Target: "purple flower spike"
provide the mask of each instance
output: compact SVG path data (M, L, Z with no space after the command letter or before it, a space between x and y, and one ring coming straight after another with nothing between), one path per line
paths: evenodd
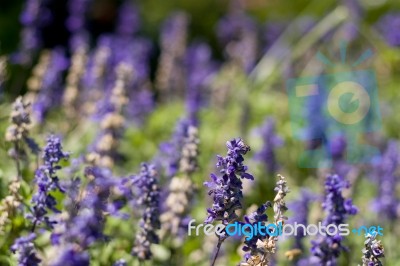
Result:
M356 207L352 203L351 199L345 199L342 195L342 191L350 186L346 180L340 176L336 175L328 175L325 184L325 198L322 206L327 214L326 218L321 223L325 226L332 224L338 226L345 223L346 220L349 215L355 215L358 211ZM337 259L342 251L346 251L346 247L342 245L343 238L339 235L333 235L328 232L325 236L321 236L316 240L312 242L311 252L313 255L312 260L315 260L324 265L337 265Z
M67 247L61 253L56 261L50 264L52 266L88 266L90 265L90 261L89 254L85 252L79 252L72 247Z
M132 254L142 261L151 259L152 255L150 248L151 243L157 244L159 242L159 238L156 232L161 227L160 223L159 200L160 194L157 178L158 175L154 165L147 165L146 163L142 163L140 175L133 177L133 183L138 189L138 197L136 203L139 206L144 210L142 217L139 223L139 232L136 236L135 245L132 250Z
M276 160L275 149L283 145L283 139L276 135L275 128L275 120L271 118L268 118L263 125L260 130L261 136L263 140L263 146L261 150L256 154L255 158L263 163L268 173L272 174L276 172L278 168L278 165Z
M228 151L226 157L217 156L218 160L217 167L220 168L220 173L223 175L219 177L215 174L211 174L211 182L205 182L204 185L211 189L208 192L209 195L213 194L214 202L212 208L207 209L208 216L204 223L210 223L214 221L222 221L223 224L227 224L238 218L235 211L242 208L241 199L243 198L242 191L242 182L240 178L244 178L254 180L253 176L247 172L247 166L243 165L244 158L242 157L251 149L239 138L227 142L226 147L227 145Z
M375 209L379 215L387 220L395 221L400 215L400 201L396 194L396 187L399 181L398 169L400 162L400 155L397 142L393 141L389 142L385 152L382 157L380 162L375 168L375 173L378 184L378 194L373 204Z
M38 188L36 193L32 196L32 214L26 215L33 223L33 230L37 224L38 225L44 222L51 228L53 228L54 221L50 221L48 215L49 210L55 212L59 212L56 208L57 203L55 198L49 192L56 191L64 192L59 183L59 179L57 173L62 167L58 164L62 160L66 160L70 157L68 153L63 152L61 142L59 138L52 135L47 139L47 144L44 150L43 158L45 163L38 168L35 174L35 182Z
M378 28L383 37L389 46L396 47L400 46L400 35L399 31L392 29L396 29L400 27L400 13L389 13L384 16L378 23Z
M41 261L36 255L33 242L35 240L36 236L36 235L32 233L31 235L21 237L16 239L14 243L11 247L12 252L17 253L18 255L18 266L38 266Z

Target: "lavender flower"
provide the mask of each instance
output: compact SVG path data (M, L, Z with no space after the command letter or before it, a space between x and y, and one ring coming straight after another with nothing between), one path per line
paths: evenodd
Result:
M76 249L76 247L68 246L67 248L63 249L56 260L49 265L54 266L89 266L90 264L90 258L88 253L86 252L81 252Z
M11 247L11 249L13 252L18 254L18 266L38 266L41 261L37 256L36 253L33 242L37 236L33 233L29 234L31 235L21 237L16 239Z
M137 7L130 1L124 1L120 7L118 18L117 26L116 30L117 34L128 37L131 36L139 30L140 26L140 21Z
M45 9L43 4L44 0L27 0L25 4L24 9L20 16L20 22L23 27L21 33L21 41L19 51L15 58L18 63L26 65L30 64L32 61L32 57L42 45L41 35L41 31L40 29L51 21L51 16L49 11Z
M125 94L126 94L125 87L130 77L131 69L127 64L119 64L116 70L117 74L117 79L107 104L104 106L105 112L100 122L101 130L91 148L92 151L86 156L86 160L91 164L103 167L112 167L117 156L117 149L119 141L123 134L125 121L123 114L124 108L128 100ZM103 110L99 110L100 114Z
M11 124L6 131L5 140L13 143L13 148L9 149L9 153L16 163L18 175L19 178L21 173L20 164L20 160L24 158L27 152L24 146L25 143L35 155L41 150L33 139L29 137L29 133L31 125L29 105L23 102L22 97L18 97L14 103L12 109L11 115L10 116Z
M312 194L312 192L306 189L302 189L301 193L300 198L294 201L289 204L289 208L293 211L293 216L289 219L288 223L291 224L295 223L299 224L308 225L308 219L310 203L316 199L316 196ZM304 247L302 241L305 235L305 232L301 226L297 231L297 235L295 236L294 249L298 249L304 252Z
M71 38L76 38L79 36L83 36L86 34L85 29L85 19L87 11L88 8L91 1L92 0L71 0L73 1L68 1L68 6L69 16L67 19L66 24L67 28L70 32L73 37Z
M368 234L366 235L365 248L362 250L363 254L362 260L363 262L363 266L381 266L383 265L381 261L380 262L380 258L384 257L384 248L380 241L376 240L376 238L377 234L371 235L372 234Z
M400 13L389 13L387 14L381 18L377 25L377 27L380 32L387 43L389 45L395 47L400 46L400 35L398 31L394 31L393 29L399 28L400 24Z
M266 203L262 205L254 212L249 215L244 217L246 224L250 224L252 225L256 224L258 225L260 223L264 225L268 221L268 217L266 213L265 213L268 207L269 208L273 206L270 202L266 202ZM266 233L265 236L260 235L254 236L249 240L246 239L244 242L244 245L242 249L243 251L247 252L244 257L246 262L253 256L257 256L260 252L258 248L257 243L259 240L262 241L269 237ZM252 264L248 262L250 265Z
M257 25L253 19L245 14L243 7L237 5L238 1L232 1L232 5L230 9L230 13L219 21L217 28L217 35L221 43L224 47L227 55L229 59L239 64L242 69L247 73L251 71L255 64L258 54L258 32Z
M325 184L325 198L322 205L327 215L322 224L325 226L332 224L339 226L339 225L344 223L349 215L355 215L358 211L356 207L352 203L351 199L345 199L342 195L342 191L350 186L346 180L337 175L328 175ZM311 254L315 257L311 258L325 265L336 265L340 252L347 249L342 244L342 237L339 235L332 235L327 232L326 236L321 236L316 240L312 242Z
M226 143L228 150L227 157L217 156L218 161L216 165L220 170L221 176L219 177L213 173L211 175L211 182L204 182L204 185L210 189L208 194L213 196L214 201L212 207L207 209L208 215L204 223L208 224L217 221L221 221L222 224L227 225L238 218L236 211L242 209L242 205L241 201L243 197L242 190L243 188L241 179L249 179L254 180L253 176L246 171L248 167L243 164L244 159L243 155L250 151L250 147L245 144L241 138L237 138L231 140ZM218 242L213 260L211 265L214 266L223 242L227 237L227 235L218 236Z
M377 197L374 202L373 205L379 215L387 220L396 220L400 215L400 201L396 193L396 187L398 183L399 179L398 172L400 157L398 146L398 143L394 141L390 141L388 144L385 152L380 160L379 164L375 165L374 174L376 175L376 179L378 183L378 193Z
M228 149L227 156L225 157L217 156L218 160L217 167L220 168L220 173L223 175L219 177L212 173L211 176L211 182L206 182L203 184L209 188L209 195L213 195L214 202L212 208L207 209L208 216L204 223L210 223L214 221L220 221L226 225L233 221L238 217L235 211L241 209L242 207L241 201L243 197L242 192L242 182L240 178L244 179L244 178L253 180L254 178L251 174L247 173L247 166L243 165L244 158L242 157L251 149L239 138L227 142L226 145Z
M198 125L198 113L202 107L206 104L206 97L208 86L210 86L211 80L216 68L215 64L211 60L211 49L206 43L198 43L190 46L189 47L186 53L186 68L187 72L186 93L186 109L188 114L188 118L193 125Z
M273 118L268 118L260 129L260 133L263 140L263 146L261 150L255 155L255 158L260 161L264 164L267 172L271 174L276 172L278 168L278 165L276 160L275 149L283 145L283 141L281 137L277 136L275 132L275 122Z
M78 108L78 100L79 92L82 88L83 83L82 81L84 74L86 70L87 54L87 48L85 44L80 44L75 48L71 59L71 63L68 74L66 80L66 85L63 96L62 102L68 116L72 118L77 116Z
M165 173L167 177L171 178L178 172L182 155L183 147L186 138L188 137L189 127L191 127L190 122L186 119L180 119L176 124L175 130L170 140L160 144L160 153L155 157L156 164L162 165L165 169Z
M136 202L137 206L143 206L143 214L139 224L140 228L138 233L136 236L135 245L132 250L132 254L142 261L151 259L152 255L150 248L150 245L154 243L156 244L159 242L159 238L156 232L160 227L159 198L160 194L157 182L157 172L154 165L147 165L146 163L142 163L141 168L141 173L133 178L133 183L138 189L138 197Z
M101 36L98 41L96 47L93 52L88 59L88 64L85 72L83 78L83 90L81 94L80 100L82 105L81 112L89 116L94 114L97 110L96 106L98 102L107 97L104 96L104 92L106 89L108 84L107 73L111 72L111 53L112 49L111 44L112 40L111 40L110 36Z
M244 255L245 261L240 264L240 266L248 266L271 265L272 261L272 256L275 252L278 239L278 236L272 236L267 235L265 236L257 236L249 241L245 241L244 251L249 251ZM289 190L287 186L287 183L284 177L280 175L278 175L279 180L277 181L275 189L276 193L277 193L274 199L274 203L273 207L274 211L274 223L276 226L283 225L288 218L284 214L287 210L286 204L284 199ZM266 214L262 214L265 212L266 208L271 206L269 202L265 206L261 206L256 213L252 214L251 219L247 218L245 222L259 221L264 223L268 220Z
M64 152L63 152L60 139L52 135L48 137L46 147L45 146L43 156L44 164L38 168L35 174L35 182L38 187L37 191L32 197L32 214L26 215L33 223L33 232L36 226L44 222L51 228L53 228L54 221L50 221L48 214L50 210L54 212L59 212L56 208L57 203L55 198L50 193L57 190L63 193L64 192L59 183L59 179L56 173L62 168L59 164L60 160L65 160L69 158L69 154Z
M36 122L42 123L45 116L52 107L56 106L61 102L62 94L59 88L61 87L62 77L64 70L68 67L68 62L62 49L55 49L51 51L43 53L38 66L34 69L32 77L28 81L28 87L30 91L29 98L28 98L32 103L32 111Z
M96 167L87 167L85 170L85 176L89 181L82 196L77 194L80 184L80 179L75 179L70 183L67 191L68 199L66 203L68 213L64 214L64 218L56 227L52 234L51 239L53 244L58 245L58 255L54 260L52 266L64 265L62 263L66 261L75 266L74 261L81 263L76 265L89 265L89 256L86 250L97 241L103 241L107 238L104 234L105 218L105 214L108 209L108 201L111 189L115 184L108 169ZM70 258L65 260L68 256Z
M183 95L184 85L184 74L183 63L186 47L188 20L187 14L180 12L171 15L163 25L160 40L161 50L162 50L156 75L156 87L164 99L168 97L170 98L179 95Z
M187 135L185 138L181 153L181 157L179 165L179 174L173 177L169 185L168 196L165 202L165 207L166 209L162 214L160 218L162 226L162 235L168 235L173 236L176 245L181 245L183 237L185 234L185 222L189 219L188 215L190 210L190 203L192 202L195 190L194 184L191 179L191 176L197 168L198 147L199 141L197 134L197 129L191 125L187 129Z

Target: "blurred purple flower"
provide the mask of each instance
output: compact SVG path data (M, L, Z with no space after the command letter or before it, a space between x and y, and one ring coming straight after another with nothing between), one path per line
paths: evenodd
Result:
M33 242L37 236L33 233L29 234L31 235L21 237L16 239L11 247L11 251L15 253L17 253L18 259L18 266L38 266L41 261L37 256L35 250Z
M132 1L124 1L121 5L119 9L118 19L116 29L116 33L123 36L131 36L139 30L140 26L140 21L139 14L137 6L134 5Z
M188 114L188 118L191 122L192 125L198 125L198 113L203 106L207 103L206 98L208 92L208 86L210 85L211 79L216 69L216 64L212 60L211 48L206 43L197 43L190 46L189 47L186 53L186 70L187 74L186 91L186 109Z
M220 20L217 26L217 35L220 42L223 46L228 57L234 61L237 61L246 73L250 72L256 63L258 55L258 26L254 20L249 16L247 16L242 8L232 6L229 14Z
M326 213L326 216L322 223L325 227L331 224L338 226L344 224L348 216L357 214L358 210L352 203L352 199L345 199L342 195L343 190L350 187L350 184L343 178L337 175L328 175L325 182L325 198L322 206ZM311 252L315 260L317 260L324 265L337 265L337 259L342 251L348 250L342 244L343 237L338 234L334 235L328 233L324 236L320 236L314 241L312 241L312 245Z
M60 254L57 254L58 256L56 260L49 265L53 266L89 266L90 264L90 258L88 253L83 251L78 251L75 246L75 248L72 246L68 246L62 250Z
M380 32L387 43L387 44L391 46L396 47L400 46L400 35L399 31L392 29L398 29L400 26L400 13L393 13L393 12L387 14L380 19L377 25L377 27Z
M310 190L306 189L302 189L301 192L300 197L296 200L290 203L289 204L289 209L293 210L293 215L288 221L289 224L294 224L294 223L306 225L308 224L308 219L310 204L312 202L317 198ZM299 249L303 252L305 251L302 241L305 236L305 233L302 227L299 227L296 235L294 240L294 244L293 248Z
M168 19L163 24L160 36L161 53L156 75L156 83L155 87L159 90L162 100L166 100L178 96L183 96L185 84L184 59L186 48L187 31L189 20L188 16L182 12L177 12L170 15Z
M271 174L276 173L278 166L275 153L275 149L282 146L284 142L282 138L276 135L275 124L275 120L272 118L267 118L262 126L259 130L263 141L263 146L261 150L255 155L255 159L263 163L267 172Z
M190 122L186 119L180 119L176 124L175 130L170 140L166 142L161 143L159 149L159 153L154 160L156 165L162 166L165 170L165 175L169 178L173 177L177 173L179 169L179 165L181 158L182 149L184 144L185 139L188 135L188 130L190 126Z
M15 61L20 64L27 65L31 63L34 55L41 47L42 43L41 28L47 24L51 21L51 17L50 13L44 6L43 0L26 0L25 3L24 8L20 16L20 23L22 24L21 37L20 45L18 53L14 57Z
M211 223L214 221L220 221L226 225L238 218L236 211L242 208L241 201L243 197L242 192L242 182L239 178L244 178L252 180L255 178L251 174L247 173L247 166L243 165L244 160L243 155L250 151L250 147L245 144L242 139L237 138L231 140L226 143L228 150L226 157L217 156L219 162L215 165L220 169L221 176L219 177L212 173L210 182L206 182L203 184L210 189L208 193L209 195L213 195L214 202L212 208L207 208L208 216L204 223Z
M160 241L156 231L161 227L160 221L159 202L160 193L158 186L158 175L154 165L148 165L142 162L140 174L133 177L133 185L138 189L137 194L136 205L144 210L139 225L139 231L136 236L135 244L132 250L132 254L142 261L151 259L152 255L150 248L151 243L157 244Z
M42 78L41 83L40 90L35 101L32 105L33 114L38 123L42 123L46 115L50 109L59 106L61 102L62 96L62 91L60 90L63 76L63 72L67 69L68 65L68 61L63 50L61 49L55 49L50 52L50 61L48 66Z
M400 162L400 155L397 142L392 140L388 144L386 150L381 158L379 162L375 167L374 172L376 182L377 180L378 194L373 204L374 208L379 215L379 217L394 221L400 216L400 201L396 193L396 188L399 181L398 169Z

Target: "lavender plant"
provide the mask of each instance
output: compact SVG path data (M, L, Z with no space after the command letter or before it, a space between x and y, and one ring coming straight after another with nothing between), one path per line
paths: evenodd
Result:
M243 164L244 160L243 155L250 151L250 147L244 143L241 138L237 138L231 140L226 143L228 149L226 157L217 156L218 161L216 165L220 170L220 177L212 173L211 175L211 181L203 183L209 188L208 194L213 196L214 201L212 207L207 209L208 216L205 221L206 224L216 221L220 221L223 225L227 225L238 218L236 211L242 209L242 183L241 179L247 179L254 180L253 176L247 172L248 168ZM212 265L214 265L223 241L227 238L226 234L225 236L218 236L218 242L215 255L213 259Z
M301 192L300 197L296 200L290 203L289 204L289 209L293 210L293 215L288 221L289 224L295 223L304 225L308 224L308 217L312 201L316 200L316 196L308 189L302 189ZM293 248L299 250L303 253L305 251L303 241L305 233L302 227L298 228L296 236L295 236Z
M186 14L181 12L178 12L171 15L165 22L163 26L160 38L160 44L162 51L160 58L156 76L156 87L161 93L163 98L170 98L174 95L183 95L184 85L184 76L183 61L186 49L187 30L188 24L188 18Z
M60 186L59 179L57 172L61 169L60 161L69 159L69 154L63 151L60 139L51 134L47 139L47 143L43 151L43 157L44 163L36 171L34 180L37 186L37 191L32 197L31 204L32 202L31 213L27 215L27 218L31 220L33 225L32 228L32 232L34 232L37 225L44 223L50 228L53 228L54 221L50 220L48 215L49 211L58 212L56 199L50 192L57 191L64 193L64 189Z
M400 214L400 201L396 193L396 187L399 181L398 171L399 165L400 156L398 148L398 142L392 141L388 143L386 150L382 156L379 163L375 166L374 173L376 182L377 180L378 194L376 198L373 203L373 205L380 217L384 218L385 220L392 221L396 220Z
M99 133L90 153L86 157L87 162L91 163L91 164L103 167L112 167L117 156L117 149L119 141L123 134L125 119L123 115L124 108L128 100L126 96L125 87L130 77L131 71L132 71L128 64L119 64L116 70L117 74L117 78L108 103L104 106L105 112L100 122L101 132ZM100 107L99 112L103 111Z
M7 128L5 138L6 142L10 142L14 145L8 152L11 157L15 160L17 171L18 178L21 178L21 162L27 154L25 146L28 146L34 154L37 154L40 150L38 146L34 140L29 136L29 132L31 128L31 124L29 104L24 103L22 97L18 97L15 101L12 107L12 111L10 117L11 125Z
M266 266L271 265L272 261L272 256L276 251L277 243L278 239L278 235L273 234L269 235L267 234L264 236L259 236L252 240L247 242L243 249L244 251L248 251L243 258L246 260L239 265L243 266ZM278 175L279 180L277 181L275 189L276 195L274 199L273 209L274 211L274 223L276 226L283 225L288 218L284 215L287 210L286 204L284 199L289 190L287 186L287 183L284 177L280 175ZM263 206L253 215L252 220L256 220L262 222L267 221L267 216L262 214L266 209L268 205Z
M133 178L133 184L138 188L138 197L136 201L137 206L142 206L143 213L139 223L139 231L136 236L135 243L131 253L141 261L150 260L152 257L152 253L150 249L151 244L159 244L159 237L156 231L160 228L160 222L159 199L160 194L158 186L157 175L158 175L154 165L148 165L144 162L141 166L141 173Z
M366 237L365 244L364 242L365 248L362 250L363 256L362 258L363 266L381 266L383 265L380 259L385 256L384 255L384 248L380 241L376 240L376 238L377 234L368 234L364 237Z
M392 31L391 29L398 27L400 24L400 14L398 13L390 12L392 13L388 13L381 18L377 25L377 27L382 35L382 36L388 45L391 46L395 47L400 46L400 36L397 31Z
M325 197L322 206L326 213L326 216L322 223L325 226L332 224L339 226L340 224L344 224L349 215L355 215L358 211L356 207L352 203L352 199L345 199L342 194L343 190L350 187L350 185L343 177L336 175L328 175L325 182ZM314 241L312 241L312 245L311 252L313 256L310 260L314 263L321 263L325 265L337 265L337 260L341 252L346 251L346 247L343 244L343 238L338 234L334 235L328 232L327 232L325 236L320 236Z
M197 170L197 158L199 154L198 149L199 141L197 127L189 126L185 135L182 147L181 156L179 163L179 170L176 176L171 179L169 186L168 195L165 202L165 209L160 217L162 228L162 235L167 235L172 236L174 241L173 245L178 246L182 246L185 233L185 223L189 218L188 216L190 211L191 203L193 199L195 191L195 187L191 178L193 173Z
M41 261L37 256L35 248L33 242L36 238L36 234L32 233L27 236L24 236L17 239L11 247L11 249L13 252L18 254L18 266L38 266Z
M104 233L105 221L105 214L108 209L108 201L110 194L110 190L115 184L110 172L107 168L91 167L85 168L85 176L89 181L83 193L78 195L80 183L79 179L72 180L69 187L68 194L68 211L61 223L57 226L52 235L51 239L53 244L58 245L58 255L54 260L51 265L58 266L68 262L72 266L74 261L78 261L84 265L89 265L90 258L87 250L96 242L107 240Z
M256 159L262 162L265 166L267 172L271 174L275 173L277 171L278 167L277 161L275 153L275 149L283 145L283 139L277 135L276 136L275 129L275 122L272 118L268 118L260 129L260 134L262 138L263 142L263 146L259 152L255 156Z
M63 50L64 49L54 49L54 50L43 52L38 65L34 68L33 75L28 81L28 87L31 93L27 95L27 99L32 103L32 111L33 117L37 123L42 123L46 115L52 107L54 107L61 102L62 96L62 92L60 89L62 81L62 76L68 65L68 61Z
M255 21L245 13L242 2L233 0L235 1L231 1L230 11L228 15L222 18L217 27L217 35L221 43L225 48L225 53L230 60L237 64L248 74L253 68L258 56L258 46L257 25Z

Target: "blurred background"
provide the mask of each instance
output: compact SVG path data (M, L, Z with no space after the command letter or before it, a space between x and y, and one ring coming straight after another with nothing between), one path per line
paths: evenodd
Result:
M0 1L0 134L6 134L13 102L20 95L32 105L30 134L43 148L47 134L53 133L62 137L64 149L79 162L75 175L83 177L83 167L89 165L101 166L111 171L113 177L125 177L140 172L140 162L153 162L160 167L160 182L165 194L174 174L168 172L170 160L178 153L176 147L182 124L188 123L198 129L200 143L197 169L190 177L196 187L189 213L199 224L205 219L212 200L203 184L215 170L216 154L225 155L225 141L241 136L252 149L244 159L256 181L244 180L242 216L269 200L273 200L277 173L286 176L291 191L288 195L288 217L294 221L316 222L323 220L324 179L327 173L338 173L351 183L351 188L344 191L344 197L352 198L360 213L347 220L352 226L381 225L384 229L384 236L380 238L385 248L384 265L400 265L400 253L395 242L399 236L400 198L399 176L400 154L398 148L400 115L398 85L400 81L400 1L378 0L309 1L243 0L162 1L98 0L18 0ZM309 125L300 133L309 134L308 130L316 130L321 137L299 139L293 129L286 83L291 79L355 70L370 69L375 75L381 124L373 130L366 130L362 141L375 147L382 155L362 164L350 164L345 155L349 140L343 135L332 137L318 115L318 100L297 107ZM215 250L216 241L213 236L185 237L179 244L169 240L152 246L153 259L144 263L129 255L138 229L136 216L126 221L110 216L103 231L113 238L109 241L99 241L88 250L91 258L90 265L111 265L121 257L130 265L209 265ZM298 240L287 238L280 240L278 250L271 265L325 265L303 262L310 257L311 236ZM17 259L9 250L16 237L30 230L22 209L13 215L0 241L0 265L16 265ZM0 139L0 199L5 198L9 192L8 185L17 172L9 151L12 146L6 139ZM349 252L343 251L335 265L362 265L364 237L351 235L343 241ZM243 260L242 239L226 240L216 265L236 265ZM34 190L35 154L24 157L21 186L23 200L28 204ZM99 144L106 141L103 137L109 133L104 121L106 116L114 111L123 117L124 126L111 133L113 144L107 154L99 152ZM299 161L304 151L323 147L329 155L329 162L318 159L315 168L303 168ZM36 244L45 266L58 251L49 242L50 232L45 232L37 239ZM373 55L357 68L350 66L369 48ZM125 82L125 93L122 97L113 89L119 81ZM340 61L343 43L346 47L346 61ZM319 52L334 63L322 64ZM72 175L64 170L60 178L67 181ZM286 252L300 248L300 253L293 257ZM72 161L62 165L67 169L73 168ZM65 196L60 193L55 196L61 203ZM274 212L268 208L267 213L271 219Z

